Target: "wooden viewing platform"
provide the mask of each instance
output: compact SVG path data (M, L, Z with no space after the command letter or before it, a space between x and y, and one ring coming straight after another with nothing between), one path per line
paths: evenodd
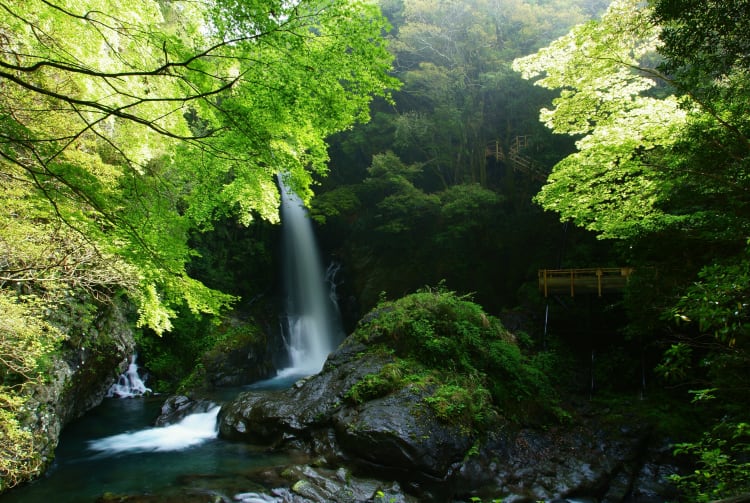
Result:
M603 292L610 292L622 290L626 285L630 276L635 269L631 267L619 267L615 268L588 268L566 269L542 269L538 270L539 289L545 297L551 294L569 293L572 298L578 293L596 293L601 297Z

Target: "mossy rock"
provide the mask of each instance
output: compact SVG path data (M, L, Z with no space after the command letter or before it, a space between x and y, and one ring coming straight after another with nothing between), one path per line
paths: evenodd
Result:
M242 385L254 382L271 376L274 370L268 351L267 337L261 328L251 319L247 321L232 319L214 328L208 336L213 342L209 349L203 353L190 375L181 383L180 390L184 391L197 388L210 388Z
M352 387L346 398L357 403L385 396L405 386L430 386L434 391L424 401L439 418L447 422L461 425L469 431L485 428L500 416L516 420L532 418L542 422L552 420L559 415L556 393L547 376L521 351L514 336L504 328L499 319L489 315L469 298L441 288L425 289L394 301L381 301L361 322L351 337L352 341L364 344L372 351L391 353L395 359L394 363L380 369L378 373L366 376Z

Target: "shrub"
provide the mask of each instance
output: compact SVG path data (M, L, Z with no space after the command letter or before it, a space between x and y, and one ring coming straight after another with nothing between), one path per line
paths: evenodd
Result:
M750 423L726 421L718 423L713 429L705 433L701 439L696 442L677 444L675 450L675 454L684 454L695 457L698 467L693 472L685 475L673 475L671 479L692 501L707 502L725 498L735 499L729 497L750 493Z
M54 307L31 295L17 296L5 290L0 290L0 493L38 474L44 464L38 452L38 441L33 432L25 428L23 422L28 394L34 386L44 380L44 363L46 358L63 337L62 333L44 319L44 315Z

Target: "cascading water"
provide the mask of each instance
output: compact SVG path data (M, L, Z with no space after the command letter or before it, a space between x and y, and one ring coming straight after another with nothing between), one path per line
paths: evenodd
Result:
M286 306L286 311L284 332L286 337L291 366L280 373L306 375L314 374L320 371L328 355L335 347L342 334L342 330L335 301L330 296L311 223L307 210L298 196L284 184L280 176L279 183L281 194L281 212L283 228L283 248Z
M269 454L254 447L225 442L218 438L217 423L218 405L205 412L190 414L178 423L159 427L146 426L156 412L148 398L130 400L108 400L81 420L80 427L69 427L59 449L55 467L41 483L29 485L3 497L3 503L25 503L93 501L103 493L150 493L171 495L172 491L195 492L194 482L204 480L198 474L209 474L208 480L231 480L231 486L217 493L222 501L276 501L274 497L253 493L236 493L236 480L245 477L249 467L266 467L292 463L284 453ZM328 355L343 336L335 295L334 277L338 267L335 263L324 274L307 211L299 198L281 184L284 241L284 268L286 295L284 334L289 352L290 367L278 373L280 378L253 384L252 389L275 389L291 378L319 373ZM108 396L119 398L141 396L150 392L140 375L134 355L127 370L110 389ZM186 488L174 481L183 481Z
M109 455L130 452L141 452L152 451L157 452L181 450L198 445L217 438L218 432L216 421L220 407L216 405L206 412L197 413L186 416L182 421L168 426L151 428L109 436L88 442L90 450L97 451L105 455ZM152 392L145 386L145 382L141 379L137 362L137 355L133 354L128 368L110 388L106 396L112 398L126 398L139 397Z
M218 432L216 421L220 409L218 405L206 412L188 415L182 421L168 426L148 428L134 432L123 433L95 440L88 442L89 449L107 454L115 454L127 452L143 452L152 451L157 452L181 450L198 445L210 440L217 438Z
M147 388L144 381L140 377L136 360L138 356L134 354L131 358L128 368L108 390L107 397L129 398L130 397L141 396L152 391Z

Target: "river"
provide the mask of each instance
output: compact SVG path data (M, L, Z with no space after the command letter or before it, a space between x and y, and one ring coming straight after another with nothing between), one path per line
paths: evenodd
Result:
M225 441L216 437L216 410L189 416L180 424L157 428L152 426L166 397L108 398L99 406L65 428L61 436L55 460L45 475L37 481L0 496L0 503L79 503L94 502L103 495L151 495L150 501L185 501L192 495L215 495L211 500L223 497L230 501L236 494L258 492L270 489L259 485L259 472L271 466L287 465L295 461L288 454L268 453L263 447ZM298 376L287 375L243 389L279 388L290 385Z
M128 398L110 398L65 429L61 436L54 463L41 479L0 497L0 503L91 503L104 494L118 495L139 494L159 495L162 499L149 501L185 501L190 494L214 494L212 500L233 499L235 495L269 489L258 486L258 472L270 466L287 465L294 461L288 455L270 454L257 446L226 442L216 437L216 417L218 408L205 413L188 416L183 423L157 428L152 426L166 397L132 397L150 391L140 379L134 356L128 369L110 391L114 395ZM336 283L324 273L318 253L312 226L307 210L295 193L286 188L280 176L279 183L282 199L281 213L284 224L284 269L286 298L284 331L291 367L275 378L243 388L268 389L288 387L301 376L317 373L322 367L327 356L344 337L333 292ZM243 389L234 389L213 398L218 403L230 399Z

